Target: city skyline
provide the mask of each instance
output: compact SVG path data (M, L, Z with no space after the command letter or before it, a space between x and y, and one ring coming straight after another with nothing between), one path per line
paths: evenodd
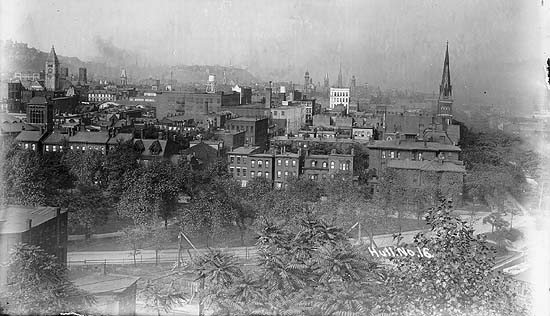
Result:
M405 1L389 4L379 1L322 1L318 2L285 0L274 3L245 1L165 1L155 6L143 1L132 2L122 1L112 4L103 1L73 3L25 1L15 3L3 1L2 38L25 42L46 52L54 44L60 55L80 58L85 61L103 61L123 67L138 62L142 64L230 65L246 69L263 80L302 82L305 69L309 70L314 83L321 82L327 72L334 83L341 62L345 84L355 74L358 86L369 83L387 88L395 88L429 92L437 90L445 44L449 42L452 68L458 103L475 103L538 107L543 103L544 69L542 62L540 2L512 3L504 1L487 2L472 0L458 4L452 1L411 3Z

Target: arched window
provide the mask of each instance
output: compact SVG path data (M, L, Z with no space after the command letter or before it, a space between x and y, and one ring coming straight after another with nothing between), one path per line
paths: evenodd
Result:
M330 163L330 169L334 169L335 167L335 163L336 162L332 161Z
M323 162L322 166L323 168L327 168L328 166L327 162Z

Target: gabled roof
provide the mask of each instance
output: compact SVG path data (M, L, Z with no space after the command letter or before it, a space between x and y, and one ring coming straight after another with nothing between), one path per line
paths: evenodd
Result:
M126 142L132 140L134 136L132 133L117 133L115 136L110 138L108 142L110 144L118 144L119 141L124 142Z
M388 168L402 169L417 170L425 171L442 172L452 172L465 173L466 171L464 165L458 165L452 162L442 162L438 160L425 161L399 160L390 160L387 164Z
M174 143L170 142L166 140L154 139L135 139L134 143L138 150L142 150L142 158L148 158L161 157L168 158L173 155L177 153L177 149ZM155 154L156 151L159 154Z
M36 142L40 141L40 140L43 135L44 134L40 131L30 131L22 130L15 139L16 141L21 142Z

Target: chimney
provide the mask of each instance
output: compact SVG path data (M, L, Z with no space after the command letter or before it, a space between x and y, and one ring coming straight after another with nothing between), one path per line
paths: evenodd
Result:
M355 148L351 148L351 155L354 156L355 156L354 149Z

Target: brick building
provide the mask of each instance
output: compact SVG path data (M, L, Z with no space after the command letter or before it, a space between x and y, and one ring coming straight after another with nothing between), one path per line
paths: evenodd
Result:
M253 177L257 176L257 166L256 164L257 158L254 159L254 164L252 167L250 156L254 154L258 154L262 152L262 149L257 146L255 147L238 147L227 153L228 164L229 172L236 180L240 181L242 186L246 186L248 181ZM264 166L262 161L261 165ZM260 171L263 173L264 171Z
M267 118L242 117L233 119L227 121L225 125L226 129L232 132L236 132L245 131L245 144L251 146L258 146L263 149L267 148L268 144L268 130L269 126Z
M298 154L286 152L274 155L274 175L273 179L275 188L280 188L285 186L287 182L290 177L299 177L302 169L303 160L301 156L301 150Z
M374 169L378 172L382 171L387 167L389 162L393 160L428 161L434 160L438 158L454 163L458 165L463 165L459 158L459 154L461 149L457 146L432 142L421 142L413 140L408 141L392 140L390 141L375 141L367 145L369 152L369 168Z
M65 264L67 259L67 241L68 237L67 228L67 212L55 207L9 205L0 207L0 284L6 284L7 276L6 264L9 258L9 252L14 245L21 242L38 246L48 253L54 255L60 263Z
M333 178L336 173L349 173L353 174L354 153L352 148L351 154L338 154L334 151L327 155L311 155L307 154L304 158L303 170L303 174L307 179L316 180L331 178Z

